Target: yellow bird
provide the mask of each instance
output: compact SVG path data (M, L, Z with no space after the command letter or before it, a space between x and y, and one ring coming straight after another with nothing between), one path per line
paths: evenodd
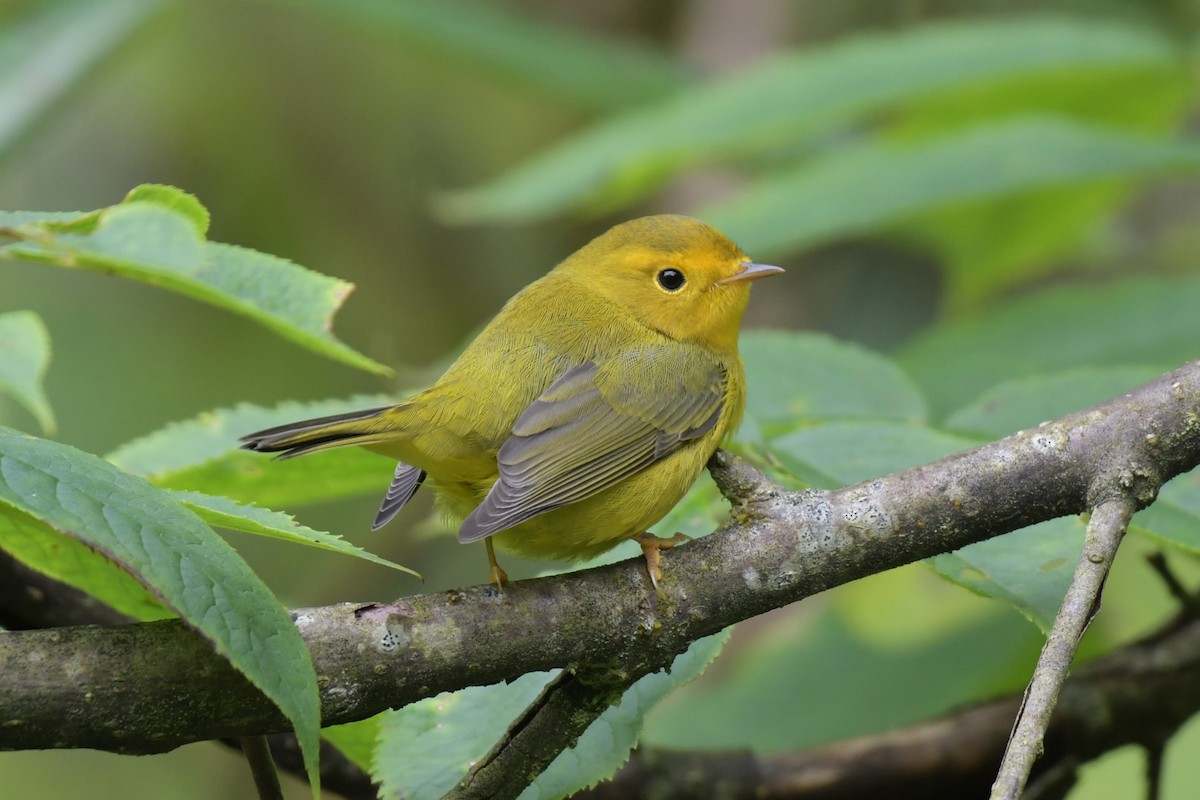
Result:
M502 587L506 578L491 545L533 557L576 560L592 557L630 538L641 543L653 585L660 579L659 552L685 538L660 539L646 532L682 498L724 437L740 423L745 397L743 366L737 348L738 332L752 281L782 272L778 267L752 263L730 239L700 220L663 214L625 222L600 235L512 298L434 385L395 405L294 423L243 436L244 447L290 457L348 445L364 446L400 461L372 528L386 524L427 479L443 511L460 522L460 542L486 541L492 582Z

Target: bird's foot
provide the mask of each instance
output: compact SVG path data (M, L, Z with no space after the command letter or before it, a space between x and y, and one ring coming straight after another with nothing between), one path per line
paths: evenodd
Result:
M501 568L496 559L493 543L490 537L485 540L489 564L489 571L488 575L489 583L494 584L500 592L504 592L504 586L508 581L508 577L505 571Z
M662 538L648 532L643 532L633 537L641 547L646 561L647 571L656 594L659 590L659 582L662 576L660 567L661 551L670 549L691 539L691 537L681 533L677 533L670 538Z

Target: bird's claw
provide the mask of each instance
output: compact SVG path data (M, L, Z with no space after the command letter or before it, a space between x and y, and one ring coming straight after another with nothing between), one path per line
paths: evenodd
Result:
M662 538L648 532L644 532L633 537L641 547L646 561L647 571L652 585L656 593L659 593L659 582L662 576L660 565L661 559L661 551L670 549L691 539L692 538L679 532L668 538Z

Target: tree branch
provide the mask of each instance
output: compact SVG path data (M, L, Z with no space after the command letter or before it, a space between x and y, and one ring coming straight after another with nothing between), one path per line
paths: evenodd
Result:
M352 721L447 690L511 679L530 671L625 661L664 667L691 642L726 626L840 584L1042 521L1087 510L1097 476L1118 463L1138 505L1150 503L1162 482L1200 464L1200 361L1106 403L974 449L838 491L786 492L740 460L719 453L709 465L720 488L743 503L733 523L668 555L661 596L651 590L638 560L552 578L516 582L502 595L487 586L420 595L381 605L340 605L295 611L296 624L314 656L326 724ZM0 749L87 747L130 753L162 752L192 741L281 731L287 727L282 715L239 674L179 621L12 632L0 636L0 702L8 720L0 729Z
M81 590L59 582L22 564L6 552L0 550L0 626L9 630L24 630L76 625L113 625L132 622L130 618Z

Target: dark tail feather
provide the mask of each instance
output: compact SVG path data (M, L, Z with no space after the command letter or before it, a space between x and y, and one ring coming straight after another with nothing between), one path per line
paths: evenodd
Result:
M392 482L387 491L372 525L372 531L377 530L391 520L416 492L427 476L425 471L402 462L397 465Z
M359 424L378 417L393 406L382 406L369 409L301 421L267 429L246 435L240 438L242 448L262 452L280 452L279 459L290 458L307 453L341 446L367 444L381 440L380 432L371 426Z

